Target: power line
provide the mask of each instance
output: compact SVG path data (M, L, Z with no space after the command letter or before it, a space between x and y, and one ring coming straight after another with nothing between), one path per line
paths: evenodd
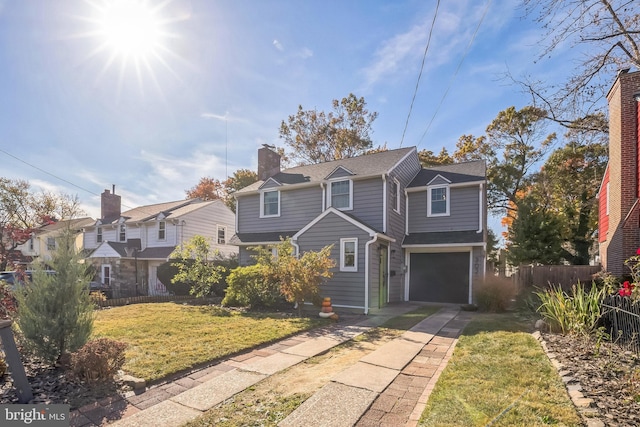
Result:
M408 125L412 110L417 93L422 74L424 67L426 57L430 44L435 23L437 16L440 3L440 0L437 1L437 2L435 11L428 37L427 43L424 51L421 65L419 73L413 95L409 110L405 123L401 139L399 146L402 147L405 135Z
M80 186L66 179L60 177L28 162L0 148L0 152L1 152L14 159L26 165L39 171L56 179L66 183L72 186L88 193L95 196L101 197L101 194L96 193L90 190ZM142 212L150 214L154 214L158 212L142 209L144 207L139 207L135 208L122 203L121 206L130 209L138 209Z
M491 5L491 0L488 0L485 9L481 18L476 28L458 65L456 69L449 82L448 86L440 100L440 101L432 117L418 143L415 148L419 147L430 128L446 97L467 55L475 39L481 25L489 9L490 3Z

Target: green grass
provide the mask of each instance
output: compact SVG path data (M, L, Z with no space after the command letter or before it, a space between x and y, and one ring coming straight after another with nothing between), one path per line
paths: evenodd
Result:
M453 355L430 397L419 424L425 426L485 426L493 422L492 426L534 426L551 425L580 426L581 421L557 373L539 344L529 333L530 321L512 312L499 314L477 314L464 331L460 338Z
M194 306L171 303L161 304L137 304L98 311L94 325L93 338L106 337L127 343L126 360L123 370L131 375L153 381L190 368L206 362L214 360L327 323L327 321L319 318L306 318L284 317L280 313L269 314L240 313L209 306Z

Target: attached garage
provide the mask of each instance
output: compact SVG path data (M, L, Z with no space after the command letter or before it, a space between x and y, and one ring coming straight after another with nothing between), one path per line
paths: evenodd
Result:
M464 304L469 302L470 258L470 252L440 252L436 253L409 253L409 301L423 301L443 303L459 303Z

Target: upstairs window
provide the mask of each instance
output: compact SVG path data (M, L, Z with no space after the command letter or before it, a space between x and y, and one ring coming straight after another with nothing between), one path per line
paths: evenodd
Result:
M261 193L261 213L260 217L274 217L280 215L280 191L266 191Z
M123 223L119 225L119 241L121 242L125 242L126 240L126 225Z
M52 251L56 249L55 238L53 237L48 237L47 240L47 249L50 251Z
M449 191L449 186L442 186L440 187L435 187L429 188L428 192L427 203L427 208L428 216L445 216L449 215L450 202Z
M218 226L217 229L217 243L222 245L226 244L226 227L222 226Z
M34 236L32 235L29 240L29 251L34 251Z
M166 222L164 221L159 221L158 224L158 240L165 240L166 238Z
M394 178L390 182L390 203L392 207L395 212L400 213L400 205L399 188L399 184L398 180Z
M103 240L103 232L102 227L97 227L96 230L96 241L97 243L101 243Z
M340 241L340 271L347 272L357 272L357 263L358 259L357 250L357 238L341 238Z
M353 185L351 180L343 180L341 181L337 181L331 182L329 187L330 191L330 200L331 206L337 209L344 210L351 210L353 197L352 196L352 185Z

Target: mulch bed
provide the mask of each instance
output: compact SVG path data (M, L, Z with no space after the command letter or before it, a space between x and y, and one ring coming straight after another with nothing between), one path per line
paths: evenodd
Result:
M608 426L640 426L640 358L635 353L625 350L618 345L603 341L599 342L591 338L557 334L543 333L542 336L551 352L555 353L557 360L563 365L563 369L569 371L571 376L577 379L582 387L584 396L594 400L592 406L598 410L600 420Z
M35 359L30 359L23 355L23 364L28 381L32 388L33 398L29 403L44 404L69 404L72 410L97 401L105 397L124 392L126 388L119 382L95 383L88 383L73 377L71 373L60 368L50 366ZM18 397L10 374L6 373L0 377L0 404L9 404L18 403Z

